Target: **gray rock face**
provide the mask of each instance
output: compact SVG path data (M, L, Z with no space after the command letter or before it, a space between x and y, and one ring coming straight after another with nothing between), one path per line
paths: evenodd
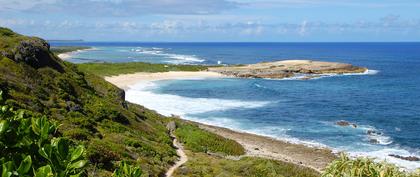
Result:
M166 127L170 132L172 132L176 130L176 123L173 121L172 121L168 123Z
M36 38L32 38L24 41L21 41L18 46L14 49L14 55L10 57L10 54L7 54L7 57L17 62L23 62L35 68L50 67L51 67L57 70L62 71L62 67L58 62L57 60L49 50L50 49L50 45L44 40Z

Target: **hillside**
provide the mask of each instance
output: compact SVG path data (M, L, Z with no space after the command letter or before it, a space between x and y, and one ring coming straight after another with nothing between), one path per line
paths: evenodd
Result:
M176 122L175 135L185 148L189 161L175 171L174 176L309 176L320 176L317 171L291 163L249 156L243 147L237 142L212 133L202 129L194 123L174 118L165 117L139 105L132 104L125 101L125 92L109 83L99 76L79 70L76 65L63 61L50 51L50 45L41 38L23 36L5 28L0 28L0 147L6 147L0 155L1 172L3 177L9 164L5 160L11 160L5 155L12 154L18 156L21 166L16 170L35 175L35 169L31 172L29 162L37 166L44 165L46 160L41 157L50 156L45 148L38 152L26 145L42 147L42 141L51 140L51 144L45 143L50 147L54 147L58 154L71 152L71 160L53 161L48 162L51 166L60 165L72 162L82 162L76 167L83 170L80 176L111 176L114 171L117 176L125 176L126 171L136 171L137 168L127 170L133 166L140 167L143 176L163 176L166 172L178 159L172 140L166 126L171 121ZM352 161L343 156L342 159L331 164L324 176L345 176L357 170L359 174L376 174L371 176L404 176L397 167L373 163L369 160L361 159ZM72 165L64 166L66 175L79 172L71 169L77 168ZM32 151L32 160L30 155L14 151L16 147ZM74 149L65 148L60 150L61 142L76 145ZM36 173L46 172L51 169L40 167ZM136 68L130 67L127 72L135 72ZM7 122L12 122L11 129L5 126ZM2 135L22 135L26 136L10 137ZM148 69L147 65L139 64L143 69ZM19 140L15 148L9 145L14 143ZM34 138L38 136L42 137L41 142ZM47 128L41 132L38 126ZM133 165L126 168L126 163ZM187 66L181 69L192 69ZM336 168L342 166L346 164L345 168ZM101 73L104 75L116 73ZM15 110L25 110L24 113ZM158 69L163 66L155 65ZM381 175L385 173L395 175ZM115 70L121 66L116 65ZM2 142L14 142L8 144Z
M79 71L75 65L62 61L50 52L48 43L40 38L23 36L4 28L0 28L0 89L4 91L5 103L14 107L28 110L41 115L45 115L61 124L58 129L58 133L86 146L87 151L86 155L90 162L88 168L89 176L109 176L119 161L125 160L129 163L140 165L145 175L158 176L164 174L166 170L177 157L170 138L166 131L165 124L160 115L141 106L128 103L124 99L124 91L96 76Z

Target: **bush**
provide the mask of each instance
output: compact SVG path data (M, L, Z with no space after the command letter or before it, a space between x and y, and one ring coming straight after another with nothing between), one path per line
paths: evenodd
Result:
M114 172L112 176L113 177L140 177L142 173L141 169L139 167L135 167L128 164L124 161L122 162L121 162L119 166Z
M389 164L385 162L377 163L372 160L374 159L364 158L351 159L346 155L341 153L341 157L330 164L326 169L322 176L323 177L334 177L338 176L343 177L398 177L413 177L419 175L413 174L407 174L402 171L397 167L395 165Z
M80 176L85 173L84 167L87 162L83 156L86 149L82 146L75 146L71 144L70 140L59 137L53 137L57 129L57 125L51 122L45 117L31 117L31 114L27 114L24 110L16 111L13 108L3 104L2 96L2 92L0 89L0 148L2 152L0 155L1 173L3 177L18 176L57 176L61 177L73 175Z

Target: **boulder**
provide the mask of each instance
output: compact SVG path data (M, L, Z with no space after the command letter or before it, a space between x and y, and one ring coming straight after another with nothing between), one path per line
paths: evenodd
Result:
M24 40L19 43L15 48L14 51L14 55L8 55L8 59L9 58L17 62L23 62L37 69L39 68L46 67L51 67L61 72L63 69L58 60L50 51L50 45L44 40L37 38L29 38L31 39Z
M176 129L176 123L174 121L170 121L172 122L169 122L166 126L167 129L171 132L175 131Z
M353 128L357 128L357 125L355 123L351 123L347 121L341 120L342 121L337 121L336 124L337 125L345 127L346 126L352 126Z

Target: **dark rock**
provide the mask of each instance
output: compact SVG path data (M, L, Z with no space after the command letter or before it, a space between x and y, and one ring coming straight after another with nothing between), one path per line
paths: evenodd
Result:
M351 124L349 122L345 121L340 121L336 122L337 125L342 126L348 126Z
M259 148L254 148L254 150L259 150Z
M18 44L14 50L14 56L9 56L10 58L11 59L17 62L23 62L35 68L50 67L51 67L61 72L63 71L63 69L58 60L53 55L49 50L50 49L50 45L44 40L37 38L33 38L26 40L22 41Z
M382 135L382 132L380 132L375 130L369 129L371 130L367 130L367 134L370 135Z
M336 125L343 126L352 126L353 128L357 128L357 125L353 123L351 123L347 121L341 120L342 121L338 121L337 120Z
M408 157L392 154L389 155L389 156L405 160L410 161L420 161L420 158L415 156L408 156Z
M379 144L379 141L376 139L369 139L369 142L372 144Z
M67 101L66 104L67 110L72 111L80 111L82 108L80 105L76 104L75 103L71 101Z

